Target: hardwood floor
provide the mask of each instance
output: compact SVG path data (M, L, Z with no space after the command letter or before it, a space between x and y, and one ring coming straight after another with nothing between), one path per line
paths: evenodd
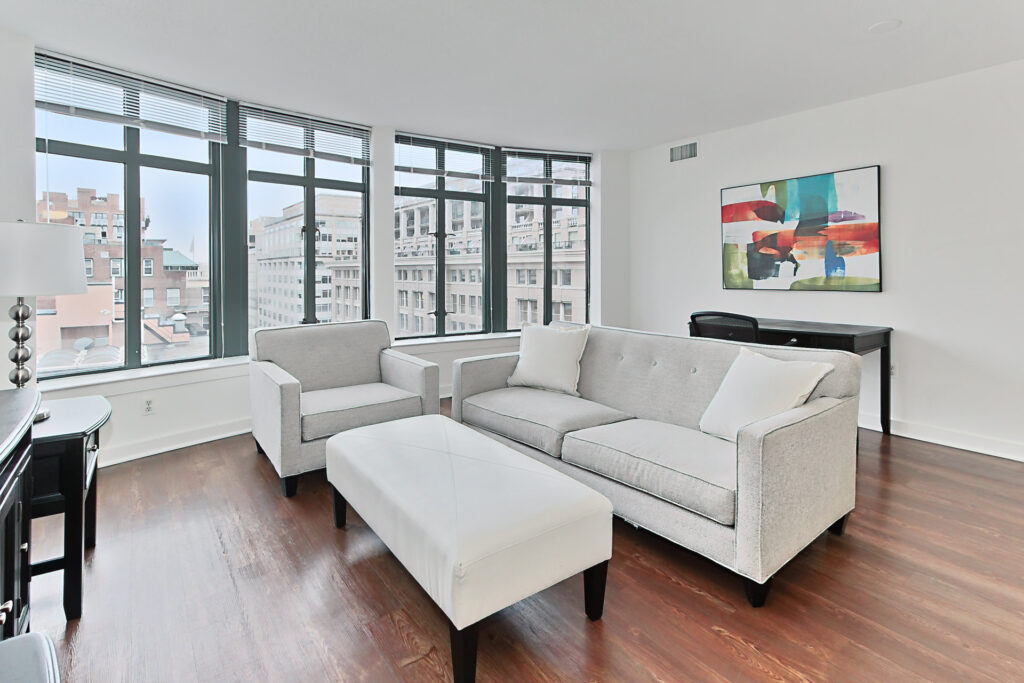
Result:
M764 609L748 607L741 579L709 561L617 520L603 620L591 623L584 614L583 576L572 578L489 618L481 626L477 678L482 681L883 680L1024 680L1024 465L868 431L861 432L857 506L842 537L824 534L778 574ZM331 494L323 473L302 476L297 497L283 499L275 472L246 435L103 469L100 474L97 548L86 556L84 617L66 625L61 608L59 572L32 580L32 628L54 637L65 681L432 681L450 678L447 623L444 616L352 510L347 530L334 529ZM36 560L56 546L59 529L49 517L36 527Z

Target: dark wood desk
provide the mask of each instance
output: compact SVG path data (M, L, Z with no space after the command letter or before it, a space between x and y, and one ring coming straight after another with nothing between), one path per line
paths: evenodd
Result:
M39 392L29 388L0 390L0 640L16 636L28 631L30 622L29 586L30 574L29 562L31 535L30 513L32 443L32 423L40 403ZM4 678L4 672L0 670L0 679Z
M843 350L863 355L876 350L880 350L880 420L883 433L890 434L891 399L891 327L884 327L762 318L758 317L759 341L764 344ZM731 331L725 326L720 330L722 334L716 334L715 326L702 323L706 336L725 338Z
M64 556L32 564L32 576L63 569L63 602L66 619L71 620L81 617L84 561L84 550L95 546L97 467L99 444L99 430L111 416L111 404L100 395L43 402L42 406L51 409L51 418L34 426L33 433L33 477L32 518L64 513Z

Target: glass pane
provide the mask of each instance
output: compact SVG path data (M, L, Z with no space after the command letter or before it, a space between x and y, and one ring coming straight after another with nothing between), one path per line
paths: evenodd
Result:
M249 181L247 194L248 208L248 280L249 286L248 307L249 328L299 324L303 318L303 244L301 231L304 219L303 187Z
M316 318L320 322L359 320L363 318L362 240L363 210L363 193L321 189L316 192L316 224L318 231L316 235Z
M567 207L553 206L552 211L552 320L559 320L586 323L586 207Z
M41 378L90 370L123 366L124 326L123 295L124 220L123 191L124 166L120 164L53 155L36 154L37 221L78 225L83 235L88 291L84 295L37 297L33 336L36 346L37 376Z
M526 157L508 156L506 160L506 172L508 177L521 177L544 178L544 161L540 159ZM527 183L509 183L507 192L508 196L544 196L544 185Z
M519 329L524 322L543 323L544 261L544 219L543 206L539 205L509 203L507 209L507 321L509 330Z
M210 181L209 176L143 167L141 171L140 182L143 213L141 254L142 258L142 363L147 364L207 356L210 352Z
M395 302L398 325L397 337L428 335L435 333L435 316L430 313L437 310L435 269L436 265L436 241L437 199L431 199L395 196Z
M140 151L144 154L175 158L203 163L210 163L210 143L201 139L158 131L142 129L140 133Z
M586 162L552 161L552 177L557 179L580 180L586 180L588 171ZM553 188L553 196L557 198L587 199L587 190L586 186L562 185L555 184Z
M253 148L247 148L247 165L249 170L255 170L295 175L304 175L304 161L305 157L298 155Z
M316 159L314 163L315 165L315 177L336 180L355 182L362 182L362 171L363 167L359 165L328 160Z
M470 179L451 177L445 178L445 188L450 191L480 193L483 192L483 181L474 179Z
M403 144L395 144L395 162L396 166L404 166L428 169L437 169L437 152L435 148L415 145Z
M417 173L399 172L395 172L395 184L399 187L422 188L437 189L437 176Z
M118 124L98 121L72 116L67 116L36 108L36 137L70 142L120 150L124 150L124 127Z
M482 228L483 202L474 202L459 200L446 200L446 211L449 235L446 240L446 251L445 273L447 305L446 333L456 333L478 331L483 330L483 285ZM482 217L474 230L471 226L470 220L475 215Z

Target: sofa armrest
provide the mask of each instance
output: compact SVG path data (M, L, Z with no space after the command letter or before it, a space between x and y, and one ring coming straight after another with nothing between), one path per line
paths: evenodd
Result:
M281 475L282 452L298 447L301 440L300 382L277 364L267 361L250 361L249 370L253 436Z
M381 351L380 360L382 381L387 384L420 395L423 414L439 414L439 369L438 365L392 349L385 349Z
M843 398L821 397L789 411L743 427L737 437L737 571L758 582L764 582L838 519L853 509L855 503L858 397Z
M452 377L452 419L461 422L462 408L462 401L470 396L492 390L506 387L508 379L514 371L519 357L517 352L459 359L453 362Z

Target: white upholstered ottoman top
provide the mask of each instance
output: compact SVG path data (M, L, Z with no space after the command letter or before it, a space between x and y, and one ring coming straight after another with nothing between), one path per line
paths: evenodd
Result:
M426 415L349 430L330 438L326 446L328 479L434 600L459 630L493 613L611 557L612 537L612 505L605 497L582 484L459 423L438 415Z

